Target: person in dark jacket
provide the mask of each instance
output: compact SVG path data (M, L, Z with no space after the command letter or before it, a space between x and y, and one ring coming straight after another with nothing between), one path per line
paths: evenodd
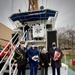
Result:
M22 40L20 43L20 46L16 48L14 57L14 61L15 65L18 69L18 74L17 75L25 75L26 66L27 62L27 56L24 46L24 42ZM21 73L22 71L22 74Z
M55 75L55 67L57 70L57 75L60 75L60 70L61 64L61 60L63 56L63 55L62 51L58 48L57 49L56 42L52 42L52 48L50 50L50 55L51 61L52 71L52 75Z
M34 44L36 43L32 42L31 43L31 47L29 48L27 53L28 53L29 60L30 70L30 75L37 75L38 64L38 60L39 52L37 48L36 48Z
M25 34L26 32L25 36L25 40L28 40L29 38L29 30L30 28L26 22L24 29Z
M50 56L48 51L47 51L45 46L44 46L40 54L40 59L41 71L41 75L49 75L48 74L48 69L50 61ZM45 73L46 74L44 74L44 73Z

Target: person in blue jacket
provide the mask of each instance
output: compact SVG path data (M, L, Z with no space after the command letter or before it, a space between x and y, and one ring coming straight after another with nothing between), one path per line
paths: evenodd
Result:
M30 67L30 75L37 75L38 64L39 52L37 48L35 47L35 43L33 42L31 42L31 46L28 50L29 63Z

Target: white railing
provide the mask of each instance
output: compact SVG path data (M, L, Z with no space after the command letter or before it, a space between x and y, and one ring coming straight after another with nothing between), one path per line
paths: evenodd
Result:
M17 71L17 67L15 67L14 71L13 69L14 63L15 62L11 63L13 59L14 53L13 54L11 58L10 57L9 66L9 75L12 75L10 74L15 75L16 75L18 70ZM21 39L20 38L20 42L19 40L16 46L17 47L18 47L20 43L21 40L22 42L25 38L24 34L25 35L25 32ZM25 47L27 44L27 40L25 43ZM14 52L15 52L15 51L14 50ZM13 72L12 73L12 71L13 71Z
M5 47L2 51L1 53L3 53L9 45L10 44L11 45L7 51L2 59L1 58L0 65L4 60L5 63L2 68L0 72L0 75L4 75L3 74L7 67L10 59L13 53L15 48L17 47L13 45L14 43L12 45L12 41L18 33L19 32L17 32L10 41ZM9 56L8 57L7 59L6 57L9 52L11 52ZM17 36L14 42L16 41L18 37ZM13 49L12 50L12 48L13 48Z
M2 63L6 56L10 50L10 49L13 45L12 46L12 41L14 38L18 33L19 32L17 32L10 41L1 52L0 54L1 54L6 50L10 43L11 46L5 54L3 58L1 59L0 63ZM16 41L16 40L15 39L15 41Z

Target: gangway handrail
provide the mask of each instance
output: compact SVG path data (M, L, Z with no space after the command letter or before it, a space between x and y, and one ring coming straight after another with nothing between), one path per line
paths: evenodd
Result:
M26 33L25 31L24 34L21 39L17 42L16 46L14 47L14 50L13 49L10 55L6 61L0 72L0 75L3 75L4 72L9 64L9 65L9 67L11 67L11 65L9 65L10 64L9 61L11 61L13 58L16 47L19 46L20 43L20 41L23 41L25 38L24 36ZM9 45L9 43L11 43L12 41L11 39L10 42L9 42L6 46L8 46ZM9 72L12 73L10 72L11 68L9 68ZM15 36L12 39L18 34L16 33ZM13 44L12 44L13 47ZM13 66L12 66L13 67ZM10 75L11 75L11 74Z
M12 41L14 38L18 33L18 31L9 42L1 52L2 53Z
M17 75L18 70L17 67L16 67L13 73L13 75Z
M9 61L13 54L14 50L12 50L11 54L8 58L6 62L2 68L0 72L0 75L3 75L3 71L7 68L7 65ZM14 49L16 48L15 46Z
M5 47L1 52L1 55L3 53L5 49L9 46L9 43L10 45L12 41L18 33L18 31L8 43ZM9 49L7 52L1 60L0 63L2 63L5 57L9 51Z
M9 75L11 75L12 74L11 70L12 72L13 66L12 64L11 66L11 62L13 58L14 54L13 52L13 56L10 58L9 65ZM25 37L24 35L27 33L25 32L20 41L19 40L16 46L17 48L19 46L20 42L21 40L22 42ZM17 71L16 73L17 69L17 66L13 71L13 74L14 75L15 74L16 75ZM26 44L27 40L25 43L27 46L27 42ZM15 50L14 51L15 53ZM13 62L13 64L14 64L14 63Z
M13 54L10 59L9 62L9 75L11 75L11 71L14 64L15 63L12 64L11 62L13 58L14 54L14 51ZM12 66L12 67L11 68L11 66Z
M8 53L9 51L10 53L11 48L14 47L13 45L15 42L16 41L18 37L17 37L14 42L13 44L12 43L11 46L6 53L0 62L1 64L2 62L5 58Z
M15 48L17 47L15 46L13 46L12 41L14 38L18 33L19 32L17 32L10 41L5 47L2 52L6 49L6 46L7 48L10 43L11 45L11 46L8 50L6 54L4 56L0 62L1 64L3 61L3 60L7 54L10 50L10 48L14 47L13 48L13 50L11 49L11 53L5 63L0 72L0 75L3 75L3 71L5 71L6 67L7 69L8 63L9 61Z

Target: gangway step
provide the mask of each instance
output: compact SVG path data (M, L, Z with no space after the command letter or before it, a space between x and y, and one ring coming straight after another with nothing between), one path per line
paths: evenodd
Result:
M9 73L9 70L5 70L2 72L6 73Z

